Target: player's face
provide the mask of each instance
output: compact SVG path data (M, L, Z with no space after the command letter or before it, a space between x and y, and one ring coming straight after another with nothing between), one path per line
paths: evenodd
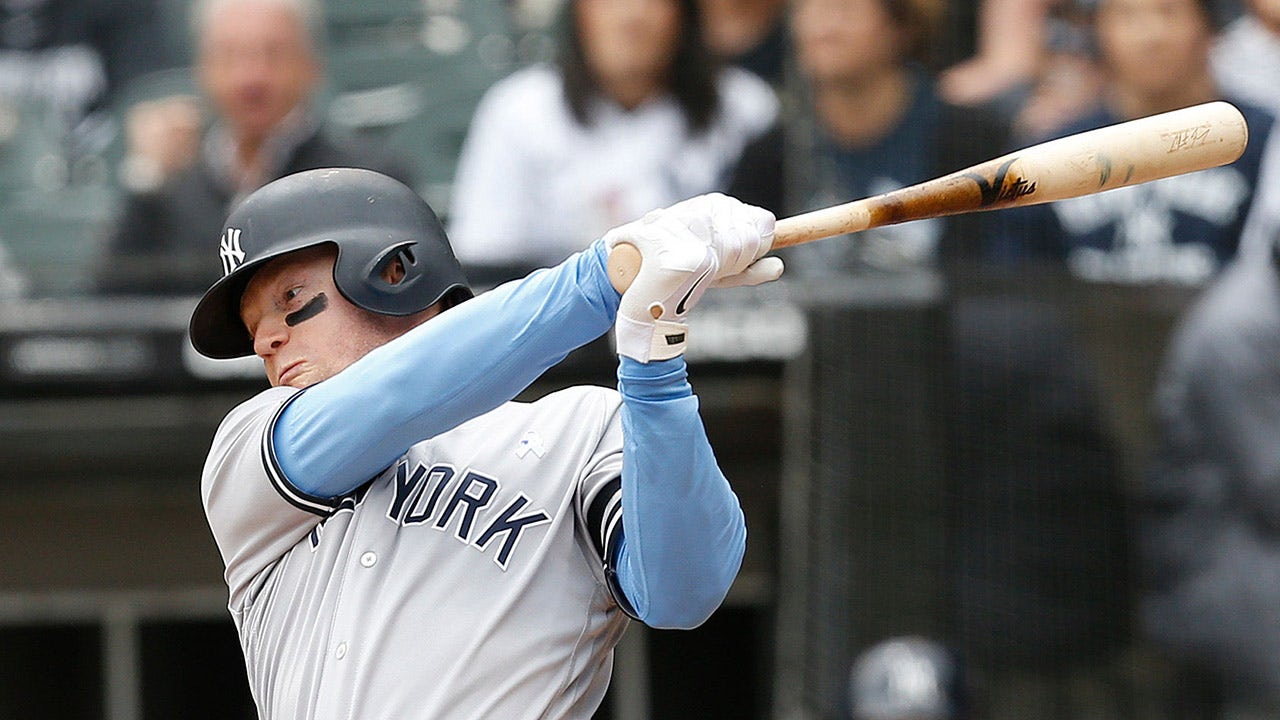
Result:
M900 63L903 34L891 18L882 0L795 0L792 6L791 26L799 62L805 75L818 84L835 84L854 83Z
M639 79L660 85L675 57L681 31L681 9L678 0L579 0L576 7L577 21L586 62L605 88Z
M1101 54L1115 81L1143 95L1158 96L1175 93L1191 78L1203 75L1206 70L1212 38L1211 24L1198 0L1103 0L1098 7L1095 28Z
M260 140L272 131L290 112L303 103L318 81L319 70L304 21L283 4L258 0L231 0L216 7L204 25L199 56L199 77L206 92L222 117L239 137Z
M389 339L387 332L371 320L369 315L345 299L337 289L332 274L336 252L331 246L320 246L288 254L268 263L252 277L241 299L241 317L253 339L255 354L263 359L267 376L273 386L307 387L334 375Z

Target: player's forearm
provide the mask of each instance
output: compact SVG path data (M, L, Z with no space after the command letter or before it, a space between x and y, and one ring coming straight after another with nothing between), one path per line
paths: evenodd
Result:
M335 497L346 494L386 467L413 444L451 429L510 400L571 351L603 335L613 324L619 296L609 283L605 268L606 250L598 243L558 266L494 289L438 316L400 338L373 351L341 373L307 390L285 409L274 433L276 456L284 475L299 489L317 497Z
M619 370L619 388L623 395L623 542L616 563L619 584L637 617L652 627L691 628L701 624L721 604L736 576L745 550L746 527L738 500L718 466L697 411L698 403L687 381L683 357L645 364L623 358Z

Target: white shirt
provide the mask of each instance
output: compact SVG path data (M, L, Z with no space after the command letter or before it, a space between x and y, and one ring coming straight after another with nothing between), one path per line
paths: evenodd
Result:
M449 233L456 253L463 264L550 265L581 249L609 229L689 197L722 189L743 148L771 125L778 113L778 99L766 81L739 69L725 69L719 77L720 110L704 133L692 134L677 102L671 96L658 97L631 111L600 98L592 103L592 125L579 125L568 108L559 71L542 64L522 69L494 85L480 102L461 152L455 181Z
M1269 110L1274 114L1280 111L1280 36L1271 32L1252 16L1245 14L1231 23L1218 38L1211 53L1211 65L1216 82L1223 94Z

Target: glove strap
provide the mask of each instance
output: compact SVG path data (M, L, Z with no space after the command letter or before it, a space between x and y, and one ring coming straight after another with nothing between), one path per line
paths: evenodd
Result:
M658 360L667 360L683 354L687 343L688 329L686 324L665 320L658 320L646 323L637 321L623 315L618 315L615 327L615 337L618 353L643 363Z

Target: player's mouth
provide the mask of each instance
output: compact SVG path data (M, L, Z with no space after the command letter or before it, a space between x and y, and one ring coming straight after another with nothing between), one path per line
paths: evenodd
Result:
M302 372L303 361L299 360L288 365L279 373L276 385L281 386L287 385Z

